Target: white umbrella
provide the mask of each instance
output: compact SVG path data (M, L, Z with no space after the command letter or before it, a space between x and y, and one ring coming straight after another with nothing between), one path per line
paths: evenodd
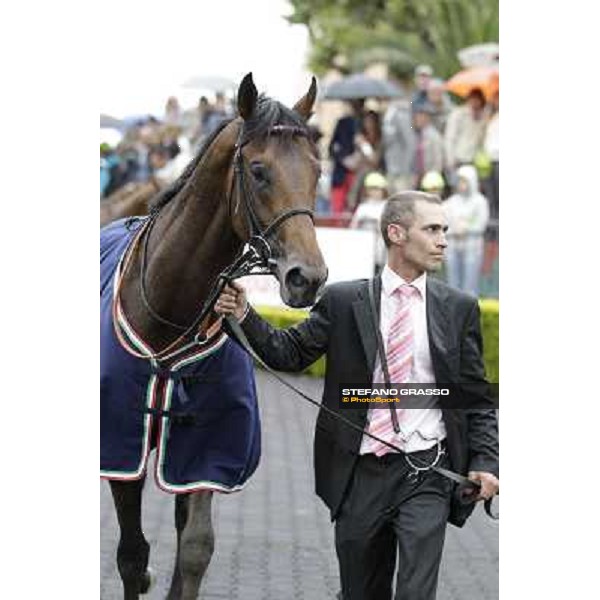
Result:
M190 89L214 92L224 92L234 90L237 86L236 82L221 76L214 76L194 76L185 81L182 85L183 88Z
M113 148L118 145L121 140L123 136L121 132L115 128L109 127L100 127L100 144L106 143Z
M479 66L490 66L499 62L499 44L495 43L486 43L484 44L479 44L467 47L458 51L457 55L462 67L467 68Z

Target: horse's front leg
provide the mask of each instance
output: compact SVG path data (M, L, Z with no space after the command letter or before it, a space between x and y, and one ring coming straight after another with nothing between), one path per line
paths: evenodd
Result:
M175 498L175 522L177 537L177 550L172 579L169 591L166 600L180 600L182 591L182 583L181 570L179 565L180 561L181 536L187 522L188 512L188 506L189 494L178 494Z
M213 492L204 491L190 494L187 500L187 518L185 526L181 534L179 553L179 565L181 579L182 591L180 600L197 600L198 594L201 582L212 556L214 548L214 533L212 525L211 504Z
M139 594L147 592L150 585L150 576L147 568L150 548L143 534L141 523L141 502L144 479L134 481L110 481L110 484L120 529L120 539L117 552L117 562L124 589L124 600L138 600Z

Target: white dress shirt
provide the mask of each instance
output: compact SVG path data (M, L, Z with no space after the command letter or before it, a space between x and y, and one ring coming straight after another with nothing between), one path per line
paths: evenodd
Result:
M399 414L399 423L401 431L388 440L398 446L405 452L413 452L428 449L446 437L446 430L439 407L429 409L408 409ZM420 292L410 297L410 312L413 325L414 338L413 355L413 367L409 383L436 384L432 365L427 328L426 301L426 272L410 283ZM386 353L387 351L388 334L394 319L395 304L392 295L398 287L407 283L386 264L381 274L382 284L380 311L380 329ZM372 382L382 384L384 380L379 359L377 359ZM363 435L359 454L371 453L371 438ZM367 414L367 423L371 420L372 408Z

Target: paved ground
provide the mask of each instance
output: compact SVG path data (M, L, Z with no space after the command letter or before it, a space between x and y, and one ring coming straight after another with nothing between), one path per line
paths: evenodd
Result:
M263 454L260 466L244 491L228 496L217 496L213 505L216 539L216 550L206 575L199 598L207 600L333 600L339 588L332 532L327 510L313 493L312 456L312 431L316 410L263 373L258 371L257 377L263 426ZM498 525L487 518L479 506L467 526L461 530L449 526L440 579L438 600L496 600L498 596ZM151 547L150 563L158 577L157 585L146 598L153 600L164 599L169 586L175 546L172 497L157 490L153 481L148 480L144 498L144 530ZM117 526L108 484L101 482L101 600L121 600L121 586L116 567ZM305 377L295 377L296 383L309 394L320 396L323 381Z

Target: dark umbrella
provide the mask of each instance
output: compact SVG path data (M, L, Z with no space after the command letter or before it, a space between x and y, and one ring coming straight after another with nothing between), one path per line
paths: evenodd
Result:
M395 98L404 96L402 90L394 84L386 80L376 79L363 74L354 74L334 82L327 86L322 97L325 100L348 100L364 98Z

